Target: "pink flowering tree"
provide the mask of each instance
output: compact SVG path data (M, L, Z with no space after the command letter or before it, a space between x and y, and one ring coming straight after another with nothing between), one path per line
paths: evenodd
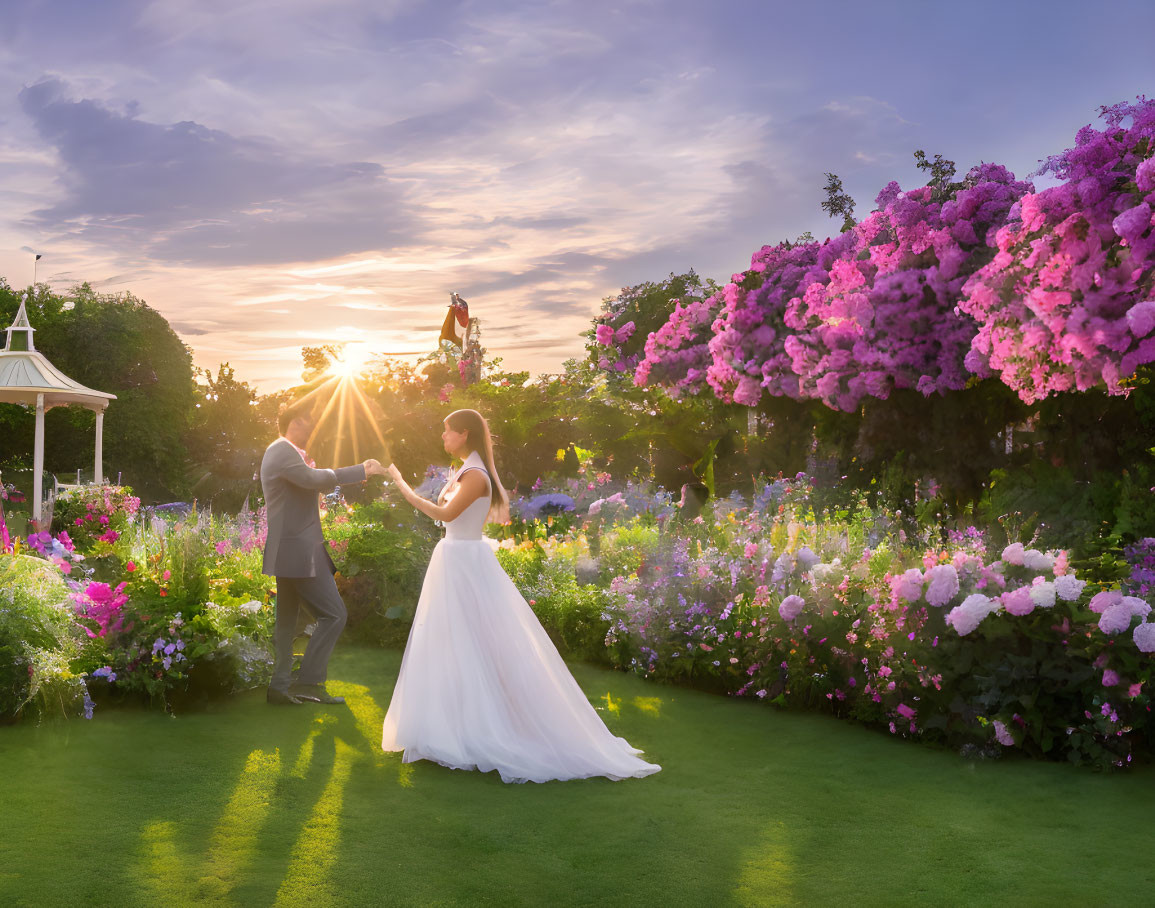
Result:
M664 387L672 397L679 397L686 393L695 394L705 389L707 370L711 360L708 344L713 334L713 325L723 300L725 291L719 291L705 297L688 297L674 301L674 309L665 323L645 338L643 355L634 372L634 381L637 386L656 385Z
M966 363L971 372L994 372L1026 402L1033 403L1057 392L1104 387L1109 394L1123 394L1137 369L1155 359L1155 100L1140 99L1135 103L1101 108L1106 129L1083 128L1076 137L1076 146L1046 161L1039 173L1051 173L1064 181L1061 185L1024 195L1011 221L996 232L997 255L969 279L958 307L979 325Z
M648 282L624 289L616 296L603 300L602 311L594 321L592 329L586 334L589 360L602 372L622 383L633 375L646 355L645 347L649 336L667 323L674 311L706 300L715 290L711 283L703 280L692 270L680 275L671 274L665 281Z
M988 243L1018 200L1033 188L999 165L985 164L973 168L960 184L951 184L947 195L932 185L904 193L893 181L877 196L877 209L843 236L849 238L843 255L832 263L828 274L809 284L786 305L785 323L790 332L784 344L791 372L803 395L818 398L833 408L853 412L865 397L887 399L895 389L913 389L925 396L963 389L969 377L963 363L976 330L973 321L956 311L964 282L994 256Z
M798 398L803 396L796 376L790 369L790 359L784 346L791 332L785 322L786 310L790 301L812 284L823 280L834 263L845 256L852 242L851 234L824 242L783 243L762 248L752 256L750 269L743 275L739 275L721 291L723 304L713 327L716 335L708 343L712 361L707 373L709 384L719 398L748 406L757 406L764 396Z

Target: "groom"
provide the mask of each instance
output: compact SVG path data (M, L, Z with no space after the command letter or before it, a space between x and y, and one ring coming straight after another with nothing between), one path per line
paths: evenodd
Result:
M343 698L330 695L325 688L328 660L346 622L346 609L334 582L334 566L325 545L320 522L318 495L339 485L365 481L368 475L384 475L384 470L376 460L337 469L313 469L304 451L315 424L312 404L299 400L285 407L279 415L280 437L267 447L259 470L266 505L268 533L264 551L263 573L276 577L275 662L267 697L270 704L295 705L307 700L327 704L343 704ZM316 619L316 627L306 648L296 680L290 681L298 613L303 608Z

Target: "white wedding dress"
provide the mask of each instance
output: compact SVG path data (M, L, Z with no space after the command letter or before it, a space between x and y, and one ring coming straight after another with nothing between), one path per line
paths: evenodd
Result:
M383 750L403 752L403 761L430 760L455 769L497 770L504 782L541 782L603 776L614 780L651 775L662 767L643 761L625 739L613 735L592 707L524 598L504 571L482 532L491 503L487 494L446 525L446 535L433 552L383 730ZM456 479L467 470L479 469L488 477L481 457L473 452L445 488L452 491Z

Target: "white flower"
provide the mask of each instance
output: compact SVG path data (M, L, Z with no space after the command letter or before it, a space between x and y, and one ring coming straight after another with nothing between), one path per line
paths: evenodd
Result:
M952 626L960 636L965 636L975 630L984 618L998 608L998 602L990 599L982 594L976 593L967 597L962 604L952 609L946 617L946 622Z
M251 600L239 606L240 610L247 613L254 614L258 612L263 604L256 600Z
M1059 598L1068 601L1074 601L1079 598L1087 582L1077 579L1073 574L1066 574L1055 579L1055 589Z
M1034 549L1030 549L1023 553L1022 562L1023 566L1031 570L1040 572L1052 570L1054 563L1054 556L1039 551Z
M836 557L832 562L816 564L812 570L814 580L819 583L823 583L835 577L840 576L844 573L840 559Z
M1033 585L1030 589L1030 596L1035 605L1042 608L1053 608L1056 598L1056 584L1051 582L1044 582Z

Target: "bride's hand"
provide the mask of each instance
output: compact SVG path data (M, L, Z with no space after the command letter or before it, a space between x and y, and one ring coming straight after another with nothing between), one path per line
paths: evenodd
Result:
M404 480L399 470L396 465L391 463L384 471L388 477L395 482L400 482Z

